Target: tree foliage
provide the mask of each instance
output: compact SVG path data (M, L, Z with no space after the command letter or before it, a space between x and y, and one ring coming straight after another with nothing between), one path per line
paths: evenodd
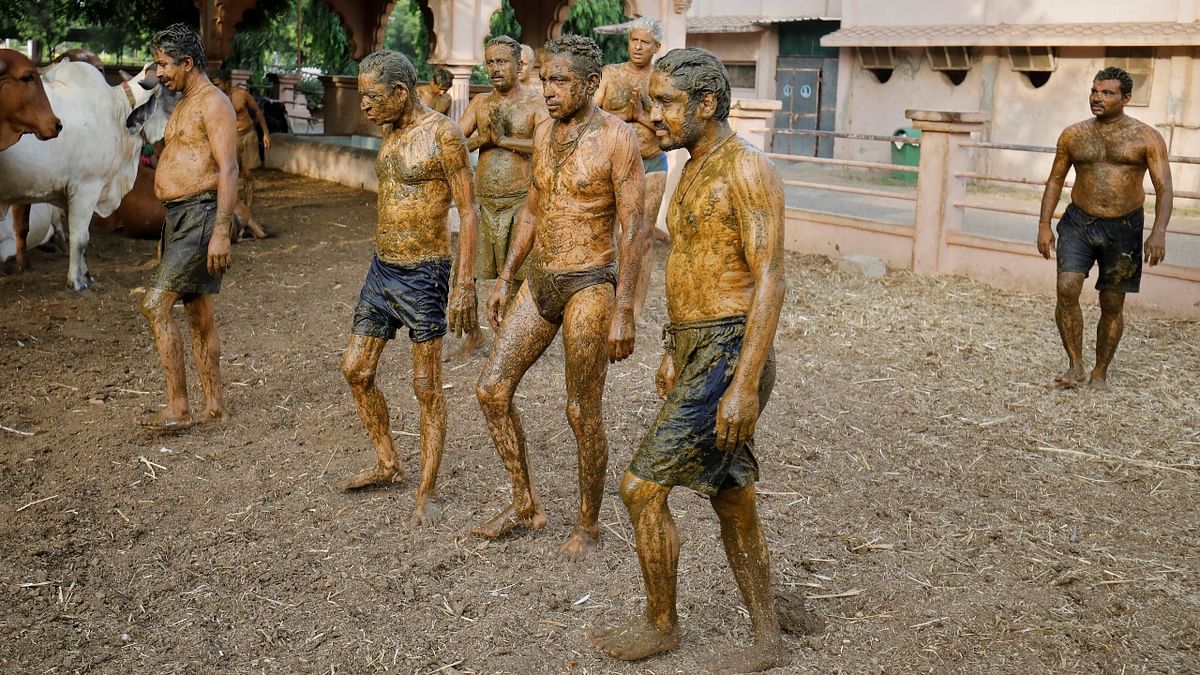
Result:
M299 10L299 63L301 67L315 69L323 74L355 74L358 66L351 57L348 37L339 17L321 0L259 0L254 8L248 10L236 28L229 57L224 61L227 67L251 70L251 82L261 83L268 72L294 72L297 65L297 13Z
M428 60L430 46L429 26L432 22L432 14L427 10L423 10L415 0L397 2L386 26L383 47L404 53L416 68L418 79L428 80L432 73Z
M593 29L599 26L618 24L629 20L624 14L622 0L576 0L569 11L567 19L562 28L562 34L573 34L591 37L596 40L604 55L604 63L618 63L628 60L628 38L624 35L606 35L593 33Z

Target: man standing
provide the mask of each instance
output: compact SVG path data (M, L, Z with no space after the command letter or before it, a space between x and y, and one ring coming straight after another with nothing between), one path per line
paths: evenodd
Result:
M648 230L653 233L665 187L668 166L667 156L659 146L649 114L650 103L648 93L652 59L660 48L664 26L659 20L640 16L631 23L628 38L629 61L624 63L605 66L601 83L595 97L597 104L628 123L637 135L646 175L646 187L644 211ZM641 318L653 266L643 261L636 289L634 309L635 320ZM652 248L646 247L646 257L650 256Z
M236 234L237 239L242 238L244 228L248 229L256 240L269 236L253 218L250 209L253 198L254 188L252 171L262 165L259 154L258 139L255 129L256 120L263 133L262 140L264 149L269 150L271 145L271 139L263 113L251 94L244 88L233 86L230 69L222 69L215 74L212 81L230 100L237 116L239 177L238 191L238 202L235 208L234 215L240 225Z
M533 151L533 138L536 125L549 118L543 97L522 88L518 83L520 44L510 37L500 36L487 41L484 59L494 91L473 98L458 123L466 137L469 150L479 150L476 181L480 212L480 226L476 273L481 279L496 279L506 260L517 215L525 202L530 183L530 156ZM461 349L463 357L472 354L483 342L482 332L478 329L468 335ZM515 280L524 280L528 265L524 265L511 276Z
M529 90L538 96L542 96L543 90L539 75L539 69L537 66L535 53L532 47L525 44L521 44L520 67L518 77L521 86Z
M228 98L210 82L204 70L205 54L199 35L185 24L175 24L153 36L151 49L159 83L182 96L166 126L164 148L155 177L155 195L165 203L167 214L161 238L161 259L151 288L143 298L141 309L150 326L165 375L168 400L165 411L139 421L144 427L158 431L182 430L196 423L224 420L225 412L219 372L220 345L213 310L213 296L219 291L223 273L230 268L230 225L237 194L236 116ZM194 361L204 394L205 405L198 419L190 414L180 332L171 314L172 307L182 299L190 322Z
M432 73L431 82L417 86L417 92L423 103L432 109L444 115L449 115L452 102L452 97L446 92L452 87L453 74L444 68L435 68Z
M690 157L666 217L672 239L666 269L667 304L671 322L665 330L665 353L656 377L658 394L666 400L626 471L620 491L633 523L647 598L645 612L615 629L589 631L589 639L597 649L619 659L635 660L675 648L681 640L675 603L680 541L667 505L672 486L685 486L708 496L719 520L726 554L752 623L752 644L742 649L723 650L727 655L709 667L715 672L757 672L786 664L788 659L776 617L766 541L756 511L754 491L759 469L752 453L755 425L774 384L773 340L785 292L783 262L783 193L781 180L770 159L734 133L727 122L731 93L726 71L716 56L702 49L676 49L657 61L650 85L654 119L663 149L687 148Z
M608 454L602 412L602 398L608 362L625 359L634 350L633 291L645 243L642 217L644 186L638 143L632 131L617 118L597 108L592 98L600 80L601 52L590 38L567 34L548 42L542 69L546 106L554 122L538 126L534 136L533 179L524 211L488 305L489 319L499 329L476 391L495 445L512 482L512 502L473 532L496 538L515 528L540 528L547 522L529 477L525 438L512 396L526 371L548 347L562 325L566 368L567 416L578 446L580 506L577 524L559 550L570 560L581 560L599 539L599 517ZM530 254L529 274L507 312L516 274ZM621 266L617 269L614 242L619 239ZM618 238L613 229L618 220L621 228Z
M1143 257L1144 200L1143 180L1147 169L1157 194L1153 229L1145 241L1144 260L1153 267L1164 259L1166 230L1173 206L1173 192L1167 148L1160 134L1153 128L1126 115L1123 109L1131 97L1133 82L1128 73L1117 67L1108 67L1095 75L1089 99L1093 118L1072 125L1062 132L1042 201L1037 242L1038 251L1047 259L1056 250L1057 282L1056 322L1069 362L1068 369L1055 379L1058 387L1070 388L1086 379L1082 351L1082 313L1079 302L1083 283L1094 262L1099 264L1097 283L1101 312L1097 328L1096 363L1087 379L1092 389L1107 391L1107 371L1124 329L1123 307L1125 294L1139 291ZM1071 203L1058 223L1058 244L1050 225L1069 168L1074 167L1076 178L1071 193Z
M374 380L381 352L400 326L407 327L412 344L413 388L420 407L420 449L421 479L410 524L429 525L441 519L435 493L446 428L446 409L442 390L441 343L448 326L458 334L477 325L473 265L477 219L469 158L461 131L449 119L425 106L415 94L416 70L401 52L381 50L366 56L360 64L359 83L365 117L384 129L375 169L379 181L375 252L354 315L352 333L342 367L377 456L377 464L340 483L347 490L398 482L403 479L390 429L387 403ZM447 215L453 198L461 217L460 264L452 295L449 290L451 261Z

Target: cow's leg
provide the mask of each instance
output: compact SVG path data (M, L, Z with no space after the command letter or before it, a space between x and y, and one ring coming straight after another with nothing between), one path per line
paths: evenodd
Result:
M66 211L69 235L70 260L68 274L68 282L76 292L86 290L95 280L89 273L84 253L89 240L90 223L99 197L100 187L81 187L71 194Z
M15 204L12 206L13 228L16 249L15 256L16 268L18 272L32 269L27 257L27 239L30 226L29 220L31 208L30 204Z

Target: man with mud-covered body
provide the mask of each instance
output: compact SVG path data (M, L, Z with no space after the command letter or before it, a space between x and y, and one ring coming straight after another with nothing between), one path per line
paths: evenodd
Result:
M417 86L417 92L423 103L432 109L444 115L449 115L453 100L451 96L447 93L452 86L453 74L444 68L435 68L432 73L430 82Z
M263 131L262 142L265 150L269 150L271 146L270 134L262 110L247 89L233 86L231 71L227 69L222 69L213 75L212 83L229 97L237 116L239 177L239 192L234 214L242 229L247 229L255 239L262 239L269 236L254 219L250 210L254 194L254 183L252 171L262 165L259 155L258 138L255 128L255 121ZM238 231L235 238L241 238L242 232Z
M539 76L540 70L537 66L536 54L531 46L525 44L521 44L520 64L518 74L518 80L520 85L540 97L543 93L542 84Z
M512 397L523 375L551 343L562 325L566 366L567 418L577 441L579 461L580 510L576 525L559 550L569 560L581 560L599 539L599 515L608 454L602 412L602 398L608 362L626 359L634 347L633 290L645 242L642 214L644 184L637 138L621 120L599 109L592 100L602 67L601 52L592 39L568 34L547 43L541 74L548 113L553 120L538 125L533 142L533 181L506 260L488 304L489 319L499 329L476 391L493 439L512 483L512 501L473 532L492 538L516 528L542 528L547 521L529 477L525 438ZM528 276L509 307L516 272L531 255ZM620 267L616 267L614 227L619 220Z
M525 202L531 177L530 158L533 151L533 137L536 126L548 117L544 99L519 86L517 76L520 53L520 44L506 35L490 39L485 49L485 63L494 91L474 97L459 121L459 127L467 137L468 150L480 150L476 171L476 191L480 209L480 224L476 276L483 279L496 279L505 262L517 216ZM472 353L484 341L480 330L468 335L462 349L464 355ZM514 273L513 280L525 279L527 263Z
M378 459L375 465L340 483L344 490L398 482L403 479L390 429L387 405L374 377L383 348L402 326L412 341L413 387L420 409L420 451L421 479L410 524L425 525L439 522L440 510L435 493L446 428L446 408L442 389L441 344L448 327L459 334L477 324L473 270L477 217L469 158L461 131L449 119L425 106L416 94L416 70L401 53L383 49L365 57L360 66L361 108L368 119L384 128L375 169L379 180L375 252L354 313L352 332L342 367ZM453 198L461 216L460 247L461 265L450 293L450 236L446 219Z
M631 515L647 598L645 612L614 628L589 631L589 639L598 650L623 660L636 660L676 648L681 640L675 601L680 540L667 505L672 486L685 486L709 497L719 520L724 548L752 623L752 645L729 651L709 667L715 672L758 672L788 663L776 616L766 541L756 511L755 494L758 466L752 451L756 422L770 395L775 377L773 342L785 291L783 256L783 193L780 175L767 157L733 132L727 121L731 93L726 71L717 57L702 49L676 49L658 60L649 87L659 142L664 149L686 148L690 156L666 215L672 241L665 271L669 323L664 332L666 350L655 380L664 404L633 458L621 484L621 496Z
M1173 192L1167 147L1156 129L1126 115L1123 109L1131 97L1133 82L1128 73L1117 67L1108 67L1095 75L1089 99L1093 118L1075 124L1062 131L1042 201L1037 242L1038 251L1048 259L1055 250L1057 262L1057 300L1055 318L1069 361L1068 369L1055 379L1058 387L1071 388L1085 380L1082 350L1082 314L1079 299L1084 281L1094 262L1099 264L1097 283L1101 312L1097 328L1096 364L1086 379L1092 389L1107 391L1107 371L1124 329L1123 306L1126 293L1139 292L1143 260L1153 267L1164 259L1166 230L1173 206ZM1153 229L1145 241L1143 254L1144 200L1143 178L1148 170L1157 195ZM1057 244L1050 225L1068 171L1073 165L1076 176L1068 208L1059 222Z
M151 47L159 83L182 96L169 119L165 132L165 145L155 177L155 195L165 203L167 214L161 238L161 259L151 287L142 300L141 308L150 325L165 376L168 399L166 409L139 422L154 431L177 431L199 422L221 421L226 418L219 372L220 347L213 310L213 296L219 292L223 273L231 267L230 226L237 195L236 115L228 98L210 82L204 70L205 54L199 35L183 24L175 24L153 36ZM205 405L198 419L190 415L180 331L170 311L182 299L190 324L194 361L204 395Z
M659 20L640 16L631 23L628 39L629 60L625 63L604 66L602 81L594 99L600 107L627 122L637 135L646 175L646 190L644 208L645 223L652 233L657 219L665 188L668 165L666 153L660 148L650 119L648 90L653 58L660 48L664 27ZM642 263L636 290L634 309L635 320L640 318L648 290L652 267L647 260ZM651 249L647 246L646 257L650 256Z

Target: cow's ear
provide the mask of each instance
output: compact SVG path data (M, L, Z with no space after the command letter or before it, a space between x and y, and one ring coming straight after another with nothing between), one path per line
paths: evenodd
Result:
M147 121L154 113L158 104L158 98L157 93L151 95L147 101L137 108L133 110L127 118L125 124L127 131L131 134L138 134Z

